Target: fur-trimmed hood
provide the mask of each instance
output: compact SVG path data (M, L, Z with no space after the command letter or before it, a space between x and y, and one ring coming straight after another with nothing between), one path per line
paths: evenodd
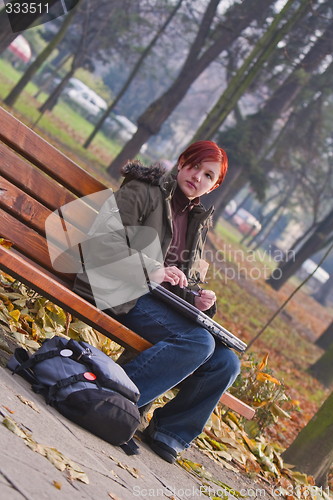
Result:
M159 186L166 199L170 201L173 195L177 185L176 176L167 171L161 164L156 164L149 167L144 166L139 160L132 160L134 161L129 161L122 167L120 171L124 179L121 187L133 180L138 180L152 185ZM195 208L195 212L205 213L207 218L207 226L213 226L212 215L214 211L214 207L210 207L208 210L200 203ZM149 189L147 195L149 197Z
M130 181L135 179L154 185L159 185L162 177L166 172L165 168L160 164L156 164L149 167L144 166L139 160L135 160L128 162L122 167L120 171L122 175L125 179L122 185L123 185Z

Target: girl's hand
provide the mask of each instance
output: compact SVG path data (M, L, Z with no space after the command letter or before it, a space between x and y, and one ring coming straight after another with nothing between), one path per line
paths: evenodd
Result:
M216 300L216 296L214 292L210 290L202 290L201 295L195 297L195 307L201 311L205 311L209 309L215 302Z
M188 284L186 276L182 271L175 266L161 268L151 274L150 277L151 280L157 282L155 283L168 282L173 286L177 285L181 288L186 287Z

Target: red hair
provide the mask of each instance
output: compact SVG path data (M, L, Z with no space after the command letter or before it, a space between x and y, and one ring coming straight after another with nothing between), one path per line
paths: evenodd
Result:
M222 148L218 147L217 144L211 141L200 141L190 145L184 152L182 152L178 159L178 164L182 161L182 166L181 168L187 165L191 165L193 166L202 161L207 160L220 162L221 166L220 174L215 186L219 186L223 181L225 177L227 171L228 165L228 161L227 156L225 152Z

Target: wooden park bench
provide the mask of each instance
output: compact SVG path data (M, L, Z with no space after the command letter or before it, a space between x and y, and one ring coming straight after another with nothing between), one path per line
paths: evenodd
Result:
M0 107L0 236L11 241L13 245L10 251L0 244L0 269L12 276L98 331L132 352L140 352L151 347L150 343L83 299L71 290L74 278L71 256L63 253L62 269L69 272L58 272L52 265L45 233L45 222L51 213L58 210L61 215L61 207L75 200L102 191L110 193L104 185L10 114ZM78 233L91 225L99 208L79 202L80 208L71 212L71 219L64 228L69 232ZM253 409L226 392L220 400L223 404L249 419L255 414ZM48 240L50 233L54 247L66 248L66 231L59 231L59 225L48 223Z

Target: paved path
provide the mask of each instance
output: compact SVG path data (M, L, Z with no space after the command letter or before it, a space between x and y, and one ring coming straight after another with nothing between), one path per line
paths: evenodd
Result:
M139 443L141 454L134 456L127 456L121 448L112 446L69 421L54 409L46 405L44 399L32 391L29 384L17 375L13 376L9 370L0 367L0 422L8 417L15 421L21 429L28 432L37 443L53 447L80 466L89 478L89 484L68 480L66 471L61 472L45 457L31 450L26 444L26 440L16 435L4 426L0 424L0 500L41 500L45 499L74 500L79 499L106 500L111 498L125 500L140 498L182 499L187 498L207 498L200 489L202 485L201 481L177 465L168 464L153 453L145 443ZM239 490L243 488L251 490L248 498L269 498L267 491L262 493L263 485L255 485L248 479L225 469L204 455L193 446L183 454L191 460L202 463L216 478ZM19 399L18 395L35 403L39 413ZM126 469L119 467L118 461L124 466L136 469L139 477L135 477ZM61 484L60 490L54 485L54 481Z

